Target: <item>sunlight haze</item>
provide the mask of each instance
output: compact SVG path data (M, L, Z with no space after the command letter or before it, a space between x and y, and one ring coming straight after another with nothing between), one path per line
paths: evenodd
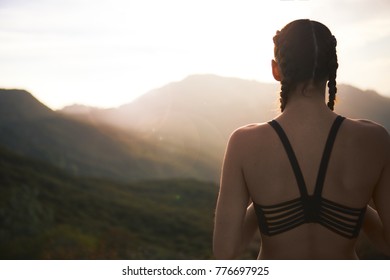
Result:
M0 88L19 88L28 90L42 102L54 109L75 103L101 107L115 107L129 102L150 90L172 82L181 80L190 75L206 73L274 83L269 66L274 55L272 38L276 31L292 20L300 18L308 18L322 22L329 27L338 40L339 68L337 82L350 84L365 89L372 89L390 97L390 89L387 78L390 67L390 1L312 0L233 0L221 1L189 0L185 1L173 0L129 0L92 1L84 0L0 0Z

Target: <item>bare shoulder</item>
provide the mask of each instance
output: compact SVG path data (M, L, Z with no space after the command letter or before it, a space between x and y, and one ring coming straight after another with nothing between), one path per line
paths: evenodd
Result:
M364 119L347 119L346 122L348 127L350 128L351 132L359 134L361 136L366 136L372 139L379 141L385 141L383 142L389 141L389 134L387 130L381 125L373 121Z
M243 126L238 128L231 134L228 142L227 151L234 154L239 157L245 158L250 154L256 149L258 149L267 145L267 139L269 139L270 127L267 123L256 123Z
M255 138L258 142L259 141L266 136L269 132L269 125L266 123L252 123L254 124L249 124L238 128L231 134L229 142L231 142L243 144L248 144L246 143L253 141Z
M371 147L371 148L386 154L390 154L390 137L388 132L385 127L375 122L369 120L359 119L346 119L345 123L346 131L349 135L348 134L348 138L350 142L358 142L362 144L366 147Z

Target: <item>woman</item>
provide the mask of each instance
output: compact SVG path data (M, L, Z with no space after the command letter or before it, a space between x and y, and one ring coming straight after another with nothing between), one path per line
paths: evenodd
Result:
M387 254L390 250L390 136L383 127L370 121L346 119L333 112L336 89L336 72L338 67L336 51L336 40L327 27L318 22L307 20L296 20L287 25L273 37L275 46L274 51L275 58L272 62L272 72L275 79L281 83L280 101L282 114L269 123L250 125L237 129L231 136L226 150L216 211L213 248L216 259L236 259L248 244L259 226L262 243L258 259L356 259L355 244L361 228L376 245ZM329 100L325 103L326 82L328 84ZM372 200L376 210L367 204Z

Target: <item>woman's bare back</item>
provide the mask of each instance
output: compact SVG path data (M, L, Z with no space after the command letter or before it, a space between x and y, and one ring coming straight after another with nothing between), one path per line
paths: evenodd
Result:
M363 208L371 199L374 188L378 181L385 161L384 153L387 133L382 127L372 122L346 119L341 126L334 145L325 179L322 196L333 201L352 208ZM248 191L251 198L255 203L263 205L271 205L290 200L300 196L298 186L292 168L282 144L276 133L269 124L249 125L236 131L240 136L240 153L245 160L242 164L242 169ZM356 258L354 247L357 239L348 239L316 223L308 223L271 237L262 234L262 248L258 258L271 259L275 258L290 259L349 259ZM292 146L303 174L309 196L313 193L318 171L326 140L335 115L331 115L318 121L308 120L294 123L291 119L280 117L278 121L286 133Z

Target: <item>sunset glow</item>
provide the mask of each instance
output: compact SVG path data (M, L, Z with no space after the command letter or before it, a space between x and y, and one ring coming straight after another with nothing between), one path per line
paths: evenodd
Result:
M127 103L150 90L193 74L208 73L273 83L270 67L273 51L272 38L276 31L292 20L299 18L308 18L319 21L328 26L338 39L339 68L338 82L346 83L366 89L373 89L384 95L390 96L390 89L387 79L390 62L390 1L314 0L300 1L265 0L223 1L189 0L185 1L173 0L130 0L91 1L85 0L1 0L0 5L0 88L26 88L44 103L54 109L75 103L104 107L112 107Z

